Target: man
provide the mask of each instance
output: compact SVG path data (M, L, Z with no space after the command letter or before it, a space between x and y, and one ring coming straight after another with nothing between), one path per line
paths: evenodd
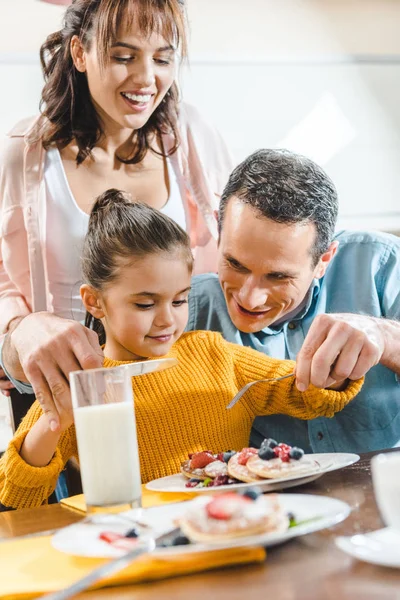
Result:
M332 419L320 418L307 422L284 416L260 417L255 420L250 442L257 447L266 436L305 448L309 452L351 451L362 452L400 445L400 386L396 374L400 374L400 324L394 321L400 317L400 239L383 233L343 232L334 236L338 205L335 187L323 170L306 158L282 151L261 150L243 161L232 173L221 199L219 214L219 275L202 275L194 278L190 300L189 329L209 329L219 331L230 341L253 347L272 356L296 360L297 386L304 389L310 381L321 387L328 387L335 379L357 378L367 372L364 388L354 401Z
M396 322L400 312L400 240L388 234L342 233L333 238L337 214L337 195L334 186L323 170L306 158L280 151L262 150L252 155L234 170L221 198L219 218L219 278L211 274L194 278L190 301L189 328L220 330L228 340L253 347L272 356L296 359L296 381L300 390L311 384L327 388L336 381L367 375L362 392L347 408L332 419L320 419L304 422L281 416L256 419L251 442L258 445L265 436L272 436L311 451L368 451L400 444L400 387L396 375L400 370L400 324ZM44 410L52 420L58 418L57 410L69 401L68 372L77 368L90 368L101 365L101 352L97 340L79 324L45 313L36 313L26 317L12 329L4 344L2 356L6 374L31 382Z

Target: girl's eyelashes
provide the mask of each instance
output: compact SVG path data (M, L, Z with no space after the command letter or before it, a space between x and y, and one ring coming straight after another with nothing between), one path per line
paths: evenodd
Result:
M184 304L187 304L188 302L187 298L182 300L178 300L173 302L173 306L180 306Z
M150 304L134 303L134 306L141 310L147 310L154 307L155 305L154 303ZM184 299L180 300L177 300L172 302L173 307L178 307L188 303L188 299Z
M135 306L141 310L146 310L151 308L154 307L154 304L145 304L135 303L134 306Z

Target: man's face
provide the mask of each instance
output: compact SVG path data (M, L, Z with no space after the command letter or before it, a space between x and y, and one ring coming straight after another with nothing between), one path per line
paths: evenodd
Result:
M220 281L231 320L240 331L249 333L259 331L273 324L298 307L305 297L313 279L322 277L338 245L334 242L314 267L311 251L315 240L316 231L314 224L284 224L275 222L265 217L233 196L227 205L219 245L219 258L218 269Z

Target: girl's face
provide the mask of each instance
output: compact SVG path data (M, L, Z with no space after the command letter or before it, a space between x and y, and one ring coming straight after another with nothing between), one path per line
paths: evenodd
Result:
M164 253L151 255L120 267L117 278L98 297L101 314L96 314L87 306L93 315L101 318L106 332L106 345L104 351L105 355L115 360L126 361L142 357L157 357L165 355L184 331L188 317L188 296L190 288L191 270L179 249L172 253Z
M152 33L150 37L143 37L137 28L126 32L122 29L115 43L111 48L109 61L102 71L97 50L96 39L92 42L90 51L86 52L75 37L72 42L71 49L75 65L80 72L86 72L89 88L93 103L106 130L118 128L133 130L139 129L144 126L154 111L160 104L174 81L176 72L176 51L160 34Z

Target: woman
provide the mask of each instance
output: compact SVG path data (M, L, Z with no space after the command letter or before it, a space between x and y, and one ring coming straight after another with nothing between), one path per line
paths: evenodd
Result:
M178 58L185 59L187 46L183 3L177 0L75 0L66 12L63 29L49 36L40 52L45 80L42 98L42 113L39 119L22 121L11 132L0 163L0 332L5 333L17 326L19 345L18 359L24 363L25 374L38 394L63 393L70 369L101 365L98 343L85 332L56 318L83 320L84 314L79 294L80 273L79 258L91 208L96 196L112 185L131 193L132 197L161 210L173 218L189 233L197 272L215 270L215 248L216 226L214 216L217 200L232 167L231 159L218 134L204 124L195 110L179 104L176 77ZM21 318L39 310L46 313L29 317L18 327ZM3 378L0 390L10 386ZM72 348L71 339L80 341Z

